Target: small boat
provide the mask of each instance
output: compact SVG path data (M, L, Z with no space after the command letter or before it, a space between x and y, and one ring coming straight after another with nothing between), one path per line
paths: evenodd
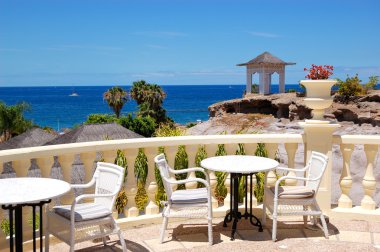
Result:
M69 95L70 96L79 96L79 94L75 92L74 92Z

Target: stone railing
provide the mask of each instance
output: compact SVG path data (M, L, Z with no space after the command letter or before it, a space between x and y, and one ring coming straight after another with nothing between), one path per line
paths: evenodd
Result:
M128 175L126 179L125 188L128 199L125 213L126 217L119 220L120 223L147 223L154 220L161 220L159 213L160 209L156 202L155 196L158 190L154 172L155 166L153 159L159 152L159 147L164 147L169 164L173 167L176 154L179 146L185 146L189 167L195 166L197 152L200 147L204 147L208 157L215 156L219 144L223 144L227 154L233 155L243 143L246 155L254 155L259 142L264 144L270 158L279 158L281 163L290 167L302 167L306 156L314 145L307 141L307 136L298 134L245 134L241 135L191 136L118 140L101 141L37 147L0 151L0 173L2 178L32 176L51 177L65 180L70 183L86 183L91 179L95 163L101 158L106 162L114 162L118 149L122 150L127 160L128 168ZM327 140L327 149L331 156L333 144L339 145L343 154L344 166L340 182L342 193L337 207L331 204L331 194L332 158L330 160L330 166L323 179L318 196L318 200L322 201L321 206L327 215L331 214L346 218L365 219L370 218L380 220L380 215L374 200L374 194L377 184L374 176L375 156L377 155L380 142L380 136L342 136L331 138L331 145ZM365 158L362 160L368 160L366 167L361 168L366 171L362 184L365 194L360 205L353 207L349 192L352 185L352 179L350 175L350 158L355 145L364 145ZM136 177L129 175L134 174L135 163L139 150L143 151L147 158L148 169L145 188L148 196L148 201L143 212L138 210L135 199L138 190ZM223 214L229 205L229 199L228 194L223 204L219 204L213 194L213 206L215 213L222 210ZM72 201L74 194L62 197L54 203L68 204ZM212 187L214 193L217 180L215 172L209 172ZM268 181L270 185L275 183L276 175L270 171ZM198 186L194 183L185 184L187 189ZM6 218L8 213L0 211L0 219ZM0 233L0 247L4 242L4 235ZM225 185L229 191L229 177L227 176ZM294 185L294 181L285 181L289 185ZM189 173L188 177L194 177L195 173ZM29 213L24 210L25 220ZM303 160L296 164L295 160ZM326 139L321 139L324 143L326 143ZM82 170L77 168L82 166Z

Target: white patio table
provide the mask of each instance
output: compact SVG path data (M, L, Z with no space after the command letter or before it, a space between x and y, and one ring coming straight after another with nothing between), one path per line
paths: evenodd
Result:
M242 218L242 214L240 213L238 208L239 198L239 181L244 175L245 179L245 195L247 199L247 178L250 177L250 211L248 214L247 205L247 200L245 202L245 212L243 216L245 219L250 218L250 223L255 226L259 227L259 232L263 231L261 223L257 217L252 214L252 175L253 175L259 172L266 172L275 168L280 164L272 159L261 157L245 155L228 155L226 156L220 156L207 158L201 161L201 166L206 169L214 171L227 172L231 174L230 187L230 193L231 197L230 204L230 211L226 215L224 219L224 227L227 227L227 222L233 221L231 237L231 240L234 240L234 235L236 231L238 220ZM257 222L253 222L253 217Z
M15 211L15 218L14 222L15 232L15 242L16 252L23 252L23 243L22 212L22 207L27 206L31 206L33 209L33 251L36 251L36 234L34 229L35 223L35 211L37 206L39 206L40 212L40 251L42 252L42 243L43 225L42 218L43 214L42 207L44 204L49 203L52 199L60 196L68 192L71 188L69 183L59 180L47 178L33 178L22 177L18 178L14 178L0 179L0 204L2 208L9 211L9 217L10 227L13 227L13 211ZM10 228L10 251L13 252L14 247L13 242L13 228Z

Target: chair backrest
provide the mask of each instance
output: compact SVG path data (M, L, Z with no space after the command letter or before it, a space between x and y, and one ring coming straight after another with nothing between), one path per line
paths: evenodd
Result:
M94 174L93 179L95 179L95 194L99 195L104 194L111 194L116 192L116 195L108 197L95 198L94 203L100 204L104 206L111 211L112 211L117 195L121 188L124 178L124 168L114 164L101 162L97 162L97 166Z
M307 181L305 186L317 192L324 173L326 169L328 162L328 157L325 155L321 153L313 151L311 154L311 156L307 165L308 166L307 173L306 175L308 179L314 179L319 177L319 179L317 180L311 181Z
M170 175L169 166L167 162L164 154L160 154L156 156L154 160L157 165L161 175L163 184L167 195L167 198L170 199L173 191L170 183L166 182L164 178L168 179L168 180L170 179Z

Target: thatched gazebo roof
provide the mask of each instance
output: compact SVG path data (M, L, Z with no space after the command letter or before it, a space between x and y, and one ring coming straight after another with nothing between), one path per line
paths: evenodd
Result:
M49 133L46 131L40 128L33 128L29 130L15 137L14 137L7 141L0 144L0 150L12 149L19 148L30 147L41 146L50 141L51 141L57 137L56 135Z
M83 125L64 134L51 141L46 143L45 145L51 145L73 143L95 141L114 140L119 139L140 138L144 137L116 123L110 123L108 124L95 124Z
M245 63L237 64L237 66L257 65L266 65L264 64L271 65L294 65L297 63L287 62L286 62L282 60L277 57L273 56L272 54L268 52L265 52L259 55L255 58Z

